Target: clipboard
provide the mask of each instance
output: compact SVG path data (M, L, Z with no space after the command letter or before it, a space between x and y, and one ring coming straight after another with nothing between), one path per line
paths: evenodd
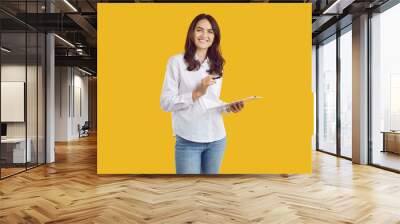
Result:
M233 101L235 102L228 103L221 105L210 108L208 109L223 109L229 107L234 104L236 103L243 102L248 102L256 100L263 99L263 97L259 96L250 96L239 100Z

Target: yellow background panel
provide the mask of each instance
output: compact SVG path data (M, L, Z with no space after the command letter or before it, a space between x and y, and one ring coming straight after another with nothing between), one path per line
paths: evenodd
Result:
M241 113L225 115L224 121L227 133L227 146L220 173L251 173L255 174L268 173L311 173L311 141L313 125L313 102L311 84L311 4L265 4L261 3L245 4L156 4L152 3L134 4L105 4L98 4L98 174L150 174L175 173L174 152L175 140L172 136L171 114L160 109L160 96L168 57L183 52L186 33L190 23L195 16L201 13L211 14L217 21L221 30L221 49L226 62L221 99L227 102L252 95L257 95L265 97L260 101L247 103Z

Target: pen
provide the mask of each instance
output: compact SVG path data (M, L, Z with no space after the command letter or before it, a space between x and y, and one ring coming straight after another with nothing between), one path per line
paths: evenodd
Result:
M222 77L223 76L219 75L218 76L213 78L214 80L218 79Z

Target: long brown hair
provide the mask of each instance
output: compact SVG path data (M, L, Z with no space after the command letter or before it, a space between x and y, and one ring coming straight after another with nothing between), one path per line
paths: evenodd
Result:
M205 19L209 21L211 25L212 29L214 33L214 39L212 44L207 50L207 56L209 60L209 64L210 68L207 72L211 74L215 74L222 75L223 68L225 61L221 54L220 47L220 42L221 36L219 27L216 21L211 15L205 14L200 14L194 18L189 27L187 34L185 45L185 50L184 59L188 65L187 70L189 71L198 70L200 67L200 62L195 59L195 54L197 48L193 40L193 34L195 30L196 25L200 20Z

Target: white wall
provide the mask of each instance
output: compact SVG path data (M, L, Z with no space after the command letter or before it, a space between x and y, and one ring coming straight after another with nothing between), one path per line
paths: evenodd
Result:
M78 139L79 135L77 127L79 123L81 126L86 122L84 121L88 121L88 98L88 76L84 76L84 73L81 72L77 70L75 70L75 80L74 84L75 86L80 88L81 92L81 99L80 97L81 105L81 114L79 113L75 113L75 119L73 124L74 130L73 128L74 132L73 136Z
M36 66L29 66L25 67L25 64L22 65L18 64L5 64L1 66L1 81L6 82L14 81L23 82L27 83L25 79L26 73L26 68L27 70L28 79L30 85L36 85L36 81L31 81L33 80L32 75L36 76ZM7 137L25 137L25 122L7 122ZM36 109L36 105L29 105L29 103L35 101L30 98L36 98L36 89L29 88L27 89L28 105L26 106L34 106ZM36 118L37 120L36 114L28 113L28 122L34 121L36 124ZM34 126L30 123L28 123L28 129ZM28 130L28 137L31 132ZM6 110L6 108L2 108L2 110ZM36 126L34 128L36 131ZM30 112L32 111L27 111Z
M56 67L55 102L55 121L56 125L55 138L56 141L70 141L79 137L78 128L78 124L83 125L88 119L88 77L75 68L69 67Z
M45 93L44 76L41 66L31 65L25 66L25 64L10 63L8 64L2 64L1 69L2 82L26 82L26 109L23 105L22 112L26 110L27 120L23 122L7 122L7 137L12 138L19 138L27 136L31 145L30 146L32 153L32 161L36 162L36 158L39 158L39 163L45 163L44 159L45 141L44 137L45 131L44 102L45 98L44 93ZM2 107L1 110L6 110L11 109ZM40 153L38 157L36 153Z
M56 67L55 70L55 141L68 141L68 128L69 106L68 102L69 98L68 94L69 92L69 85L70 81L69 68L65 67Z
M1 109L2 107L1 114L1 122L24 122L25 120L24 116L24 112L25 104L24 106L25 98L25 82L7 82L1 81Z
M316 47L314 44L312 47L312 88L313 98L313 102L314 110L313 108L314 115L313 117L314 129L312 137L312 149L315 150L316 150L316 116L317 116L316 111L316 93L317 95L316 88Z
M25 81L25 64L23 65L14 64L10 64L8 65L2 65L1 68L1 72L2 78L1 76L2 81ZM28 69L30 69L33 67L29 67L28 65Z
M2 65L1 68L1 81L18 81L25 82L25 77L26 73L25 69L25 64L23 65L13 64L10 64L6 65ZM7 123L7 137L25 137L25 123L23 122L10 122L12 123ZM28 70L32 69L32 67L28 67ZM3 110L6 108L0 108ZM30 72L27 73L30 74Z

